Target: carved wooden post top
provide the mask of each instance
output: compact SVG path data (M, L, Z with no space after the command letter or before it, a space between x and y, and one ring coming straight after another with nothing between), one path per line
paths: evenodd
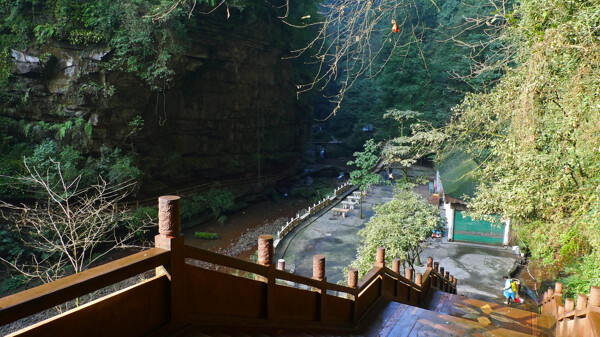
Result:
M593 307L600 307L600 287L596 286L591 286L590 291L588 298L588 306Z
M401 260L398 258L394 258L392 262L392 270L397 273L399 274L400 262Z
M578 294L576 308L578 310L586 309L588 301L588 297L584 294Z
M427 260L427 268L433 268L433 257L428 257Z
M313 277L314 279L323 280L325 277L325 256L321 254L317 254L313 256Z
M377 247L376 260L376 261L378 265L383 266L385 261L385 248L383 247Z
M564 285L560 282L558 282L555 284L555 288L554 293L557 294L562 294L563 286Z
M273 260L273 235L264 235L258 236L258 263L264 265L271 265Z
M569 298L565 300L565 312L570 312L574 310L575 305L575 301L573 299Z
M355 268L349 268L348 271L348 287L355 288L357 287L358 281L358 270Z
M417 273L415 279L415 284L417 284L419 286L423 285L422 284L422 273Z
M174 237L179 235L180 229L180 197L168 195L159 197L158 202L158 212L159 230L159 234L166 236L170 236Z

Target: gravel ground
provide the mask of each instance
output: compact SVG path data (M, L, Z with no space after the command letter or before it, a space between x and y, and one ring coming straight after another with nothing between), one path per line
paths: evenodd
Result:
M270 222L266 222L262 225L254 228L247 229L242 235L237 242L231 244L227 247L218 249L217 252L221 254L230 256L237 257L251 250L256 248L259 236L265 234L270 234L274 233L286 224L286 218L280 218Z

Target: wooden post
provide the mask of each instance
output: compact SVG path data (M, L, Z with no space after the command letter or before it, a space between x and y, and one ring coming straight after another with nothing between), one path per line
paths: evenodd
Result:
M562 294L563 286L564 285L560 282L557 282L555 285L555 289L554 293L557 294Z
M417 284L419 286L423 285L422 284L422 273L417 273L415 279L415 284Z
M400 259L398 258L394 258L392 262L392 269L394 272L399 274L400 263Z
M160 267L156 268L156 275L167 274L170 276L170 306L171 324L172 328L182 325L185 311L185 294L183 277L185 264L184 253L184 238L180 231L181 226L180 221L180 197L176 196L162 196L158 198L158 210L159 234L155 236L155 247L171 251L170 256L170 262L168 268Z
M590 293L588 299L588 308L591 307L600 307L600 287L598 286L592 286L590 290Z
M574 324L575 324L576 316L574 315L573 317L569 319L565 318L563 321L563 335L566 336L574 336L573 332ZM565 314L569 313L573 311L575 307L575 303L574 299L569 298L565 300L564 307L564 312Z
M313 256L313 277L314 279L321 280L325 278L325 256L321 254L318 254Z
M428 257L427 260L427 268L433 268L433 257Z
M267 276L258 275L254 276L256 280L267 283L267 319L272 322L276 319L276 312L275 289L276 282L275 275L275 266L273 263L273 236L264 234L258 237L258 263L268 267Z
M405 268L405 278L409 280L409 281L413 281L413 277L414 269L413 269L409 267L407 268Z
M285 271L285 259L278 259L278 262L277 269L284 271Z
M439 272L439 262L434 262L433 265L433 270L437 273L431 273L430 276L433 275L434 278L432 280L432 286L438 288L439 290L440 286L440 282L441 280L438 274Z
M260 235L258 238L258 263L264 265L268 266L272 264L273 256L273 235Z
M457 280L455 277L453 280L454 290L454 294L457 294L457 286L456 288L457 284Z
M356 288L358 283L358 270L355 268L349 268L348 271L348 287L352 288Z
M325 256L321 254L313 255L313 278L317 280L321 281L321 285L317 291L320 295L320 306L319 313L320 321L323 322L327 320L327 317L325 317L326 299L327 293L325 271Z
M358 269L354 268L349 268L348 271L348 287L355 289L357 288L358 282ZM358 320L358 294L356 293L351 296L355 300L353 301L352 302L352 317L354 323Z
M590 319L591 320L592 311L598 312L598 308L600 307L600 287L596 286L591 286L589 294L582 302L587 302L587 307L585 307L586 311L586 321L581 322L580 324L587 324L586 336L591 334L591 324ZM581 298L586 295L581 295L578 298L578 308L579 306L579 302Z
M575 302L574 299L569 298L565 300L565 305L564 303L565 309L565 313L568 313L574 310L575 306Z
M445 292L446 290L446 282L443 277L444 277L444 267L439 267L440 280L439 281L439 288L440 290Z
M383 247L377 247L376 259L376 263L375 266L380 267L384 267L385 263L385 248Z
M451 272L447 271L445 273L445 287L444 291L449 292L451 292L451 287L452 289L451 283L449 281L450 277L450 273Z
M587 308L588 298L585 294L578 294L576 306L577 311L578 310L582 310L586 308Z

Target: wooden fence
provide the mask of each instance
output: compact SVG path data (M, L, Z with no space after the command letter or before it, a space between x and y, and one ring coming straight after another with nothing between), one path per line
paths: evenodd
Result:
M456 293L456 280L429 257L426 273L420 274L408 269L401 273L399 259L394 259L391 270L385 263L385 249L378 248L375 266L359 281L357 269L349 269L348 285L344 286L327 282L324 256L315 254L312 278L296 275L277 268L273 263L273 236L264 234L258 238L258 263L241 260L205 250L184 245L183 238L179 231L179 196L159 197L159 233L154 240L156 247L57 281L0 299L0 325L7 324L149 270L155 270L155 276L142 282L16 332L12 336L43 336L58 332L66 336L151 335L160 336L172 334L187 329L242 329L238 331L278 331L282 329L328 331L355 331L378 301L385 299L417 306L424 305L429 291L434 287L450 293ZM207 263L219 268L206 268Z
M596 337L600 336L600 287L592 286L590 290L589 297L584 294L579 294L576 303L574 299L566 299L563 303L562 294L563 283L555 283L555 289L549 289L544 293L540 307L540 313L549 315L556 319L555 336L559 337L564 336L585 336Z

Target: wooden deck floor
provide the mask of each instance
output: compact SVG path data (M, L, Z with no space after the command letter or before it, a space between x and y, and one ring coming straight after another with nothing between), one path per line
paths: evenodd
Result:
M381 307L374 310L375 314L368 319L368 327L363 331L363 335L370 336L471 336L552 336L552 327L548 318L531 312L490 302L466 298L466 297L439 292L435 292L430 299L427 309L418 308L398 303L388 302L380 304Z

